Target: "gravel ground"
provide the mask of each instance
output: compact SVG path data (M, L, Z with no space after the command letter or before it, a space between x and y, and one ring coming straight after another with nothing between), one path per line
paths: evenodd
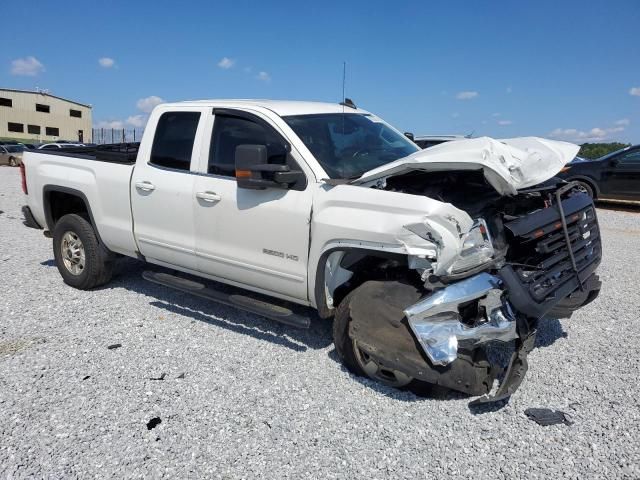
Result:
M473 415L463 395L422 398L351 376L336 360L328 322L315 320L310 331L300 331L142 281L143 264L127 259L119 262L117 277L106 287L85 293L64 285L52 260L51 242L39 231L23 227L19 208L23 203L18 170L2 166L0 176L0 332L0 478L122 477L299 478L517 478L640 478L640 412L639 405L640 327L638 323L640 212L599 209L606 255L599 271L604 283L601 297L568 320L544 322L536 349L530 354L530 371L522 387L503 409ZM523 414L529 407L546 407L570 412L575 424L540 427ZM162 422L148 430L147 423L156 416ZM121 348L106 348L120 342Z

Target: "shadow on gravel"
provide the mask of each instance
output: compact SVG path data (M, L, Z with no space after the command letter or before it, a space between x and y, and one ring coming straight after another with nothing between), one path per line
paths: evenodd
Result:
M423 383L399 389L382 384L364 377L357 376L349 371L342 363L334 348L328 353L328 357L337 363L342 371L348 373L352 379L364 386L380 394L393 399L405 402L415 402L425 400L439 400L444 401L465 399L470 397L465 394L434 385Z
M121 288L154 298L149 304L158 308L218 327L283 346L299 352L309 349L322 349L332 344L331 322L319 318L313 309L295 305L290 306L294 311L311 317L311 325L309 329L300 329L286 325L237 309L146 281L142 277L142 272L146 270L163 271L213 285L218 289L227 292L245 292L240 289L150 264L128 258L118 259L114 277L110 283L95 290L105 290ZM41 261L41 265L55 267L55 260Z
M143 271L149 269L174 273L172 270L144 263L133 259L119 259L114 279L107 285L99 289L123 288L156 299L149 302L151 306L201 322L261 340L283 346L297 352L325 348L332 343L332 322L320 319L312 309L296 306L291 306L299 312L312 317L310 329L305 330L281 324L259 316L200 298L146 281L141 276ZM448 401L469 398L467 395L440 387L423 384L417 387L401 390L383 385L368 379L356 376L349 372L353 379L382 395L401 401L412 402L428 399ZM556 340L568 337L560 321L554 318L547 318L540 321L535 348L551 346ZM487 352L492 363L505 367L513 350L513 342L506 344L495 344L489 347ZM495 404L483 406L473 410L474 414L495 411L504 407L509 401L503 401ZM340 365L343 371L347 372L334 349L329 352L328 356ZM206 281L225 291L241 290L211 281ZM55 267L54 260L41 261L41 265ZM202 279L179 273L181 276L202 281Z
M620 211L632 213L640 213L640 203L620 203L612 202L598 201L596 204L597 209L616 211Z

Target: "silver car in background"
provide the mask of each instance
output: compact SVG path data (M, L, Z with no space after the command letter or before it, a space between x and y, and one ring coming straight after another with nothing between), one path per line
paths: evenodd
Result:
M23 145L0 145L0 165L19 166L22 161L22 157L23 153L27 148Z

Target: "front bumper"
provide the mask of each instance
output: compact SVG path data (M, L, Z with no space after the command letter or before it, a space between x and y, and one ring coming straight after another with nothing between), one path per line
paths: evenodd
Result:
M485 273L481 273L451 285L430 295L404 310L406 317L413 332L426 354L434 365L446 365L451 363L457 358L459 341L463 341L469 346L494 341L510 341L517 338L516 327L516 320L511 304L504 299L503 281L499 277ZM462 305L478 301L477 309L479 318L474 322L474 327L462 322L460 309Z

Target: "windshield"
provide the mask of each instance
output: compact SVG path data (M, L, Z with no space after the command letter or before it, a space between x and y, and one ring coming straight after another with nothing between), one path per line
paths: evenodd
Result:
M10 146L6 147L8 151L8 152L15 153L23 152L25 149L26 148L22 145L17 145L13 146Z
M289 116L283 118L300 138L331 178L357 178L367 171L407 156L420 150L415 144L373 115L346 113Z

